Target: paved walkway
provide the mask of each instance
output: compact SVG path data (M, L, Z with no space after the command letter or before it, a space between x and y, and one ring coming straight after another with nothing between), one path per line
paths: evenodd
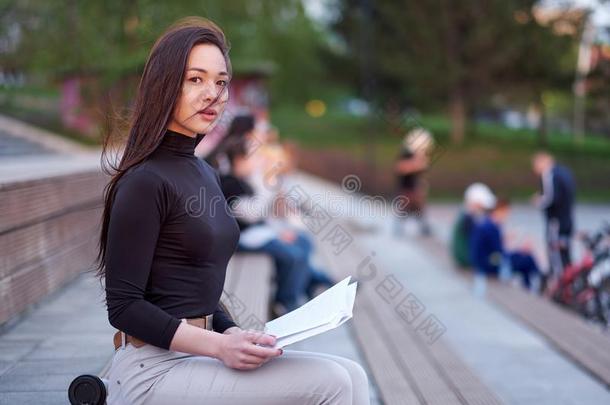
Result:
M103 298L103 292L98 281L90 274L82 274L61 290L53 294L16 320L0 329L0 405L47 405L67 403L67 388L74 377L81 374L97 374L111 357L113 350L111 341L114 330L108 323ZM333 331L293 345L289 349L323 352L343 356L365 364L358 349L349 322ZM374 383L371 379L371 405L380 404Z
M473 297L470 292L471 287L464 279L440 267L435 257L421 255L416 243L392 238L386 230L385 235L363 236L367 247L376 253L376 259L380 265L391 271L407 290L415 294L424 304L429 312L433 313L445 324L447 331L443 338L450 342L453 348L492 390L507 404L572 404L577 405L610 403L610 393L599 383L550 347L546 340L486 301Z
M0 336L0 405L25 405L68 404L67 389L74 376L87 373L94 374L100 371L113 352L111 341L113 330L108 323L102 302L100 283L89 274L83 274L68 285L50 296L11 325L5 325Z
M0 405L50 405L67 403L67 388L74 377L81 374L97 374L111 357L113 350L111 341L114 330L108 323L99 282L89 274L83 274L61 290L49 297L11 325L3 327L4 332L0 334ZM323 352L347 357L364 364L353 337L350 324L346 323L336 330L290 346L289 349ZM379 405L375 386L371 380L371 405Z
M100 166L101 149L96 147L85 147L52 133L0 114L0 185L18 181L23 181L92 170L99 170Z
M14 136L10 133L3 129L0 129L0 158L29 155L36 154L49 154L54 152L37 143L31 142L31 141Z
M443 268L435 257L422 254L418 238L408 236L398 239L391 235L391 217L370 215L361 227L351 231L364 248L363 257L374 252L374 263L392 273L407 291L414 293L425 305L427 311L436 315L448 329L443 337L488 386L507 404L595 404L610 403L610 392L596 381L558 353L541 337L490 303L472 296L470 286L449 269ZM99 283L89 275L82 275L65 288L54 294L11 325L4 327L0 337L0 404L66 404L68 384L77 374L98 372L113 353L110 341L113 331L107 321ZM295 345L295 349L320 351L342 355L363 362L348 322L339 329ZM334 198L331 205L344 215L355 217L353 200L356 196L345 197L339 188L309 176L301 175L295 180L312 196L318 196L323 203L324 195ZM457 206L442 206L432 207L435 230L440 237L446 236L447 221L442 218L451 218ZM607 207L585 209L581 221L594 223L599 216L608 214ZM532 211L515 211L516 219L523 215L523 223L535 224ZM377 396L372 386L373 403L377 403Z
M569 404L578 405L610 403L610 391L559 353L542 337L489 302L472 296L470 284L450 269L444 268L441 260L427 253L419 244L421 240L407 229L406 237L396 238L392 232L392 218L381 210L362 220L360 215L371 202L354 194L347 194L337 187L308 176L303 176L295 183L302 185L315 200L330 202L328 211L348 216L360 223L351 234L364 247L362 257L371 256L374 264L393 274L404 289L403 295L411 291L425 306L427 312L436 315L447 328L443 337L473 370L506 404ZM535 239L539 234L543 221L535 210L522 206L515 209L510 223ZM440 205L431 207L430 216L436 235L445 241L448 237L450 224L459 207L455 205ZM602 217L610 220L610 206L580 206L577 213L577 221L582 228L594 227Z
M111 357L113 350L111 341L114 330L108 323L103 298L103 292L97 280L90 274L82 274L66 286L45 299L36 306L7 324L0 327L0 405L27 404L67 404L67 388L74 377L84 373L97 374ZM0 186L13 182L99 169L100 165L100 150L80 146L48 132L19 121L0 115ZM364 364L348 323L329 333L292 345L290 349L323 352L347 357ZM371 380L371 405L379 404L375 387Z

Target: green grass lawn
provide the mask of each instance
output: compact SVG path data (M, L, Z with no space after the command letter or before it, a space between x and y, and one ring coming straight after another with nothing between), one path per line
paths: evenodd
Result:
M481 124L469 129L464 144L454 145L449 140L450 122L443 116L424 116L415 120L406 120L405 131L408 124L416 123L433 132L438 144L428 176L432 199L459 200L465 187L475 181L483 181L493 187L497 193L512 199L521 200L528 198L537 188L537 180L530 170L530 156L539 149L536 132L528 130L511 130L498 125ZM375 157L377 176L382 188L391 192L393 185L391 167L399 148L402 132L393 133L383 118L368 119L355 117L332 110L320 118L309 117L304 109L287 106L272 109L272 121L280 130L283 138L296 141L304 148L311 150L333 150L362 161L371 155ZM577 180L579 200L610 202L610 140L599 137L588 136L580 143L575 142L569 135L550 132L548 149L556 156L557 160L572 169Z
M375 162L374 185L371 189L386 194L393 193L394 183L391 168L394 161L404 132L410 127L418 125L428 129L433 133L438 144L428 176L431 198L441 200L459 200L466 185L476 181L484 181L504 196L516 199L526 199L537 189L537 181L530 169L530 155L538 149L536 132L526 130L511 130L498 125L482 124L469 128L465 142L459 145L452 144L449 139L450 124L446 117L439 115L428 115L413 119L407 118L398 125L391 126L381 115L370 118L352 116L330 107L326 114L319 118L311 118L305 111L305 106L281 105L271 108L271 120L280 130L282 138L297 141L304 149L331 151L351 160L369 170L364 163L373 158ZM550 132L548 149L555 154L558 160L571 168L577 180L579 200L610 202L610 140L599 137L587 136L582 143L576 143L569 135ZM61 127L59 118L40 111L33 111L2 102L0 112L45 128L74 140L87 144L95 144L98 140L85 137ZM56 95L43 93L45 97L56 97ZM336 173L329 173L329 178L336 178ZM315 160L306 164L318 164Z

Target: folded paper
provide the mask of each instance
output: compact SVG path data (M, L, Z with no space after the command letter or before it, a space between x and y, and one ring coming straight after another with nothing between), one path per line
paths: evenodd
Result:
M349 285L350 275L335 285L300 307L280 317L266 323L264 332L277 337L276 347L281 348L335 328L352 318L357 286L357 281Z

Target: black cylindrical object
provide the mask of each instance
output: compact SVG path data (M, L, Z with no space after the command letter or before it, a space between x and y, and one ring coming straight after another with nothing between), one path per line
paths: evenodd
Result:
M75 378L71 383L68 390L69 400L71 405L104 405L106 400L107 393L105 384L99 377L91 375L82 375Z

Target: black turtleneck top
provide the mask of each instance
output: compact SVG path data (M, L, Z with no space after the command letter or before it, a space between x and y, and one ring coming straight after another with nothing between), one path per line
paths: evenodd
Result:
M145 160L129 169L117 182L115 196L110 212L106 254L106 292L109 321L113 327L155 346L168 349L181 318L193 318L213 313L213 329L219 333L236 324L219 304L224 284L227 264L236 247L239 236L239 229L235 219L226 208L226 201L221 190L218 174L209 164L194 155L195 147L204 135L190 137L167 129L159 147Z

